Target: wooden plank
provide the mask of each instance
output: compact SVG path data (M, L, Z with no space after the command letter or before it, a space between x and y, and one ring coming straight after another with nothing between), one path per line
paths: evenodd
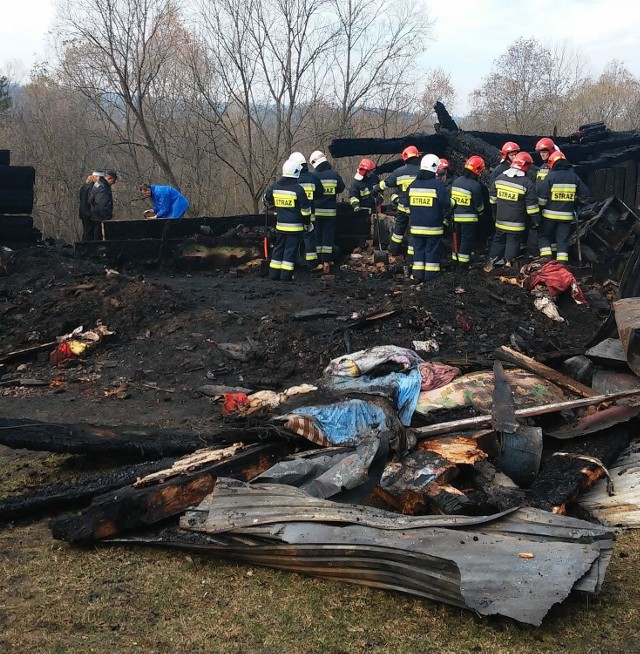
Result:
M54 538L74 544L87 544L138 527L150 525L182 512L188 507L198 503L213 490L217 477L221 475L232 475L243 480L250 480L293 451L296 447L288 443L281 442L253 446L228 459L155 485L138 488L127 486L113 493L108 493L95 498L90 506L78 515L64 516L52 522L51 529Z
M494 352L494 356L499 359L516 365L542 377L562 388L578 396L587 398L596 396L597 394L594 390L560 372L553 369L529 357L506 346L498 347Z
M516 410L515 413L517 418L533 417L550 413L597 405L606 402L616 402L617 400L640 395L640 388L616 393L591 397L545 405L525 408ZM426 426L413 429L414 434L419 438L424 438L441 434L472 429L490 425L492 419L490 415L484 415Z

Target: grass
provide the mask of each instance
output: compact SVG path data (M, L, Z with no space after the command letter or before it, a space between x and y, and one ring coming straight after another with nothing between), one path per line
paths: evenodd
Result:
M260 568L231 564L184 552L120 546L75 549L52 539L44 521L0 530L0 652L39 654L87 654L92 652L164 654L314 654L412 654L432 652L512 654L538 652L586 653L638 651L640 640L640 531L620 534L602 593L597 599L576 596L551 612L541 628L522 626L505 619L481 619L470 612L411 597ZM55 473L56 458L44 458L13 470L21 475L40 470ZM60 465L66 469L69 465L60 457Z

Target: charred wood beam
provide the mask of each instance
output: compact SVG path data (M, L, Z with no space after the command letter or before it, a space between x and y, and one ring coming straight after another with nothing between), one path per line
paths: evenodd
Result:
M25 419L0 419L0 444L13 448L63 453L114 456L143 459L158 459L163 457L184 455L207 446L222 445L239 441L247 443L256 441L272 432L269 427L251 428L222 428L206 433L187 432L172 430L159 430L146 427L128 426L100 426L85 424L71 424L49 423Z
M438 124L440 128L455 132L460 131L458 126L451 116L443 103L437 100L433 108L437 116L438 120Z
M58 512L72 507L85 505L94 497L123 487L132 484L139 478L170 467L175 460L174 458L167 458L156 461L140 463L99 474L86 475L73 484L61 484L49 485L28 493L0 499L0 521L10 521L24 519L33 519L47 513Z
M295 450L296 445L281 442L253 446L228 459L155 485L140 487L126 486L113 493L108 493L95 498L89 507L78 515L64 516L53 521L50 526L54 538L78 545L88 544L94 541L118 534L126 530L150 525L183 512L189 506L198 504L212 491L219 476L229 476L245 481L249 481Z
M527 497L527 505L550 511L557 514L565 514L568 505L576 499L580 493L588 489L606 473L602 466L609 467L615 462L620 454L629 444L633 435L638 431L638 420L632 420L624 424L582 438L563 443L562 451L553 453L543 464L540 472Z
M400 154L404 148L410 145L414 145L422 152L430 152L441 156L445 155L448 143L446 136L439 134L414 134L403 137L387 139L381 138L334 139L329 146L329 151L334 158L365 155L379 155Z

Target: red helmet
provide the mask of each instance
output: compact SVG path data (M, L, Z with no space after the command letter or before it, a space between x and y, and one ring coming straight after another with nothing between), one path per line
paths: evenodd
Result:
M440 158L440 163L437 170L440 171L449 171L451 166L450 167L450 163L447 159L443 158Z
M477 155L472 155L474 156L469 157L465 163L464 168L478 175L482 173L482 172L486 167L485 160L484 162L483 158Z
M552 152L556 149L555 145L552 139L547 137L542 138L536 143L535 148L536 151L545 150Z
M358 172L363 175L367 172L373 172L376 166L372 160L365 158L360 161L358 165Z
M506 142L501 149L501 154L503 159L506 159L509 153L516 152L520 152L520 148L518 144L514 142Z
M407 147L403 150L401 155L404 162L411 158L419 157L419 152L416 146L411 145Z
M550 169L552 169L554 165L557 161L562 159L566 159L565 155L559 150L554 150L551 154L548 159L548 164Z
M528 153L524 152L519 152L514 158L510 166L516 168L526 173L529 169L533 163L533 159Z

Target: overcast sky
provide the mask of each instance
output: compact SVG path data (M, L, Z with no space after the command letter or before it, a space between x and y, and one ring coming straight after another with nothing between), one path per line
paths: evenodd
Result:
M432 42L424 59L425 67L440 67L450 73L459 98L455 113L464 113L468 94L490 70L493 61L518 37L535 37L544 42L568 41L588 60L592 74L598 74L607 62L614 58L622 60L633 74L640 77L640 4L608 0L460 0L454 3L443 0L427 0L431 18L435 19ZM0 25L0 72L6 71L9 64L15 72L15 62L27 72L36 61L48 59L46 34L53 21L55 0L0 0L2 7Z

